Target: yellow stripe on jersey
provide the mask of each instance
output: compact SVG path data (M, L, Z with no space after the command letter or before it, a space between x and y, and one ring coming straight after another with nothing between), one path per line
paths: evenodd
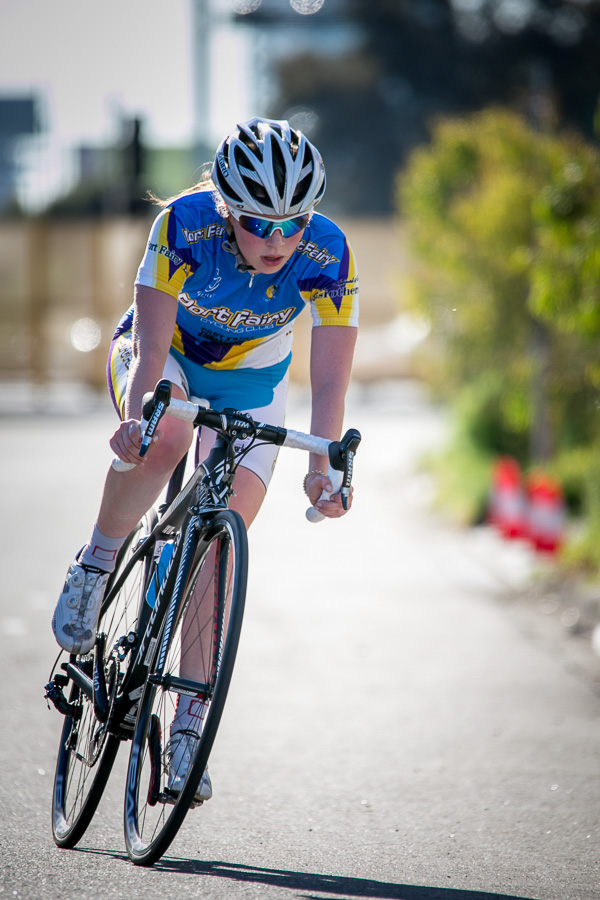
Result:
M354 256L350 248L349 256L348 273L345 281L338 286L334 283L329 291L321 286L311 290L301 292L302 297L310 306L314 326L351 326L356 327L358 323L358 286L357 269Z
M185 349L183 343L181 331L179 325L176 325L173 336L171 346L183 355L185 355Z
M216 370L225 369L229 370L242 367L247 358L252 351L263 343L265 338L246 341L241 344L235 344L232 348L221 360L205 364L205 368Z
M174 269L173 257L170 255L168 237L169 217L172 211L168 209L157 219L152 230L144 264L148 259L150 252L153 252L152 265L152 277L153 285L159 288L177 299L185 283L191 272L189 265L183 264Z

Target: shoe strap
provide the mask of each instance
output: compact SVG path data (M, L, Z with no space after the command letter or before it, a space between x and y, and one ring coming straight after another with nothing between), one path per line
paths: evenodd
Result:
M177 735L181 734L199 739L201 734L193 730L189 729L180 729L170 735L172 739Z

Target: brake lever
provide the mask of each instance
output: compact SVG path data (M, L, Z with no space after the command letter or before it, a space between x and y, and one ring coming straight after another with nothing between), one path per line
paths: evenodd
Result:
M343 464L343 472L342 485L340 492L343 507L346 512L349 507L350 490L353 473L353 462L355 454L361 440L361 434L355 429L349 429L344 436L336 449L336 455ZM332 465L335 465L331 458Z
M152 395L149 394L144 396L143 407L143 419L148 423L145 429L139 451L139 456L143 458L151 444L160 420L165 413L171 401L172 385L170 381L165 379L158 382Z
M350 488L352 479L354 452L352 451L348 451L346 457L342 486L340 492L343 509L347 511L349 507Z

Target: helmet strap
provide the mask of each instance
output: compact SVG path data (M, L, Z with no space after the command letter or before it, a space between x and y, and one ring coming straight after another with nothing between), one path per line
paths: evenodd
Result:
M254 272L253 267L248 264L242 254L238 246L234 231L230 221L225 217L224 222L228 238L222 244L224 251L236 257L236 269L242 272L250 271Z

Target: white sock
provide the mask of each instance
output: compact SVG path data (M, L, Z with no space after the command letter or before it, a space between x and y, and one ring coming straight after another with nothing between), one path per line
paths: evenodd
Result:
M126 538L111 538L106 536L100 532L97 525L95 524L91 539L85 546L79 557L79 561L85 565L95 567L103 570L107 572L113 572L116 567L116 562L118 553Z
M208 705L204 700L197 698L187 697L183 695L179 695L176 712L175 716L171 725L171 735L179 731L184 731L189 730L194 732L200 734L202 730L204 720L208 709Z

